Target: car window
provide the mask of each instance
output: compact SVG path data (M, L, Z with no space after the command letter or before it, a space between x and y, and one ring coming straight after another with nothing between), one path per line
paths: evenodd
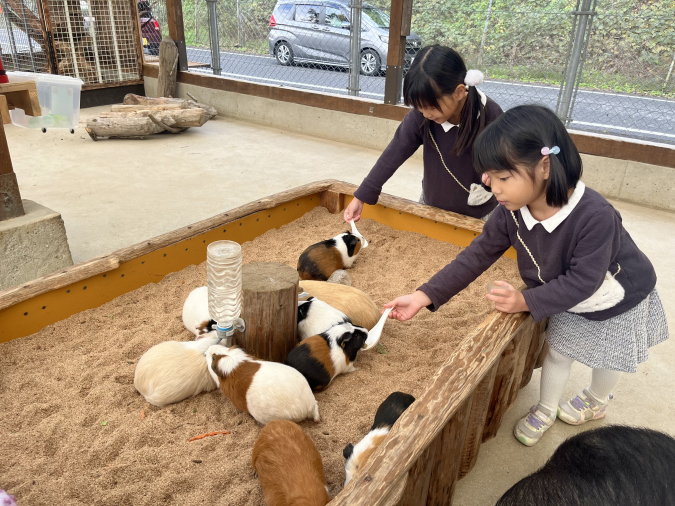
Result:
M344 23L348 23L349 21L347 17L342 10L331 6L327 6L325 16L325 24L333 27L342 28Z
M277 21L282 20L287 20L292 18L292 12L293 4L279 4L276 8L274 14Z
M314 23L319 24L319 18L320 6L316 5L302 4L298 4L296 7L295 17L295 21Z

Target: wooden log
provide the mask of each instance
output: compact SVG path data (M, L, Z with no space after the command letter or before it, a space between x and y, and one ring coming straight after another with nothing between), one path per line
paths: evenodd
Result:
M244 265L242 271L243 300L241 317L245 320L246 327L245 332L235 336L236 343L248 353L264 360L284 362L288 354L297 345L297 298L299 279L297 271L292 267L277 263L263 262Z
M546 327L547 320L546 319L533 325L532 337L528 351L526 362L521 381L520 388L524 387L530 382L537 360L545 341L545 334L544 330Z
M425 504L430 482L434 461L435 454L438 446L436 438L421 454L407 473L407 482L398 506L415 506Z
M126 112L119 112L115 111L107 112L101 112L98 118L147 118L150 114L163 121L172 120L171 124L177 127L198 127L204 124L209 118L208 113L202 109L181 109L174 111L160 111L146 110Z
M146 136L167 131L177 134L176 130L202 126L209 118L208 113L202 109L177 109L175 110L155 110L135 111L128 113L115 111L103 114L98 118L92 118L87 121L86 129L92 138L109 137L129 137Z
M461 459L458 480L467 475L474 467L478 456L491 399L493 389L498 368L498 362L495 363L479 384L474 391L467 429L467 431L461 453Z
M178 49L173 39L167 36L161 42L159 48L159 73L157 87L157 95L160 97L175 97L176 93L176 80L178 61Z
M508 406L509 397L516 367L518 359L518 348L519 342L516 338L512 338L501 355L499 362L496 376L485 426L483 432L482 442L485 442L495 437Z
M344 194L338 192L330 191L326 191L321 193L321 206L326 208L331 214L336 214L340 213L344 210L345 206L344 201Z
M533 368L537 369L542 367L545 359L548 352L549 348L548 342L544 339L544 341L542 347L535 363L535 367Z
M152 110L156 111L165 110L174 110L191 109L187 103L168 103L166 104L157 104L135 105L129 105L117 104L111 106L111 112L134 112L146 110Z
M469 396L444 428L437 438L437 444L426 503L427 506L445 506L451 504L461 464L462 451L469 421L473 395Z
M162 132L164 129L153 122L148 118L136 117L138 118L92 118L87 121L86 130L91 137L95 140L102 137L143 137Z
M164 97L153 98L132 94L127 94L123 100L123 105L142 105L165 104L183 104L187 108L201 108L208 112L211 119L217 115L217 110L210 106L199 102L193 99L189 100L188 99Z

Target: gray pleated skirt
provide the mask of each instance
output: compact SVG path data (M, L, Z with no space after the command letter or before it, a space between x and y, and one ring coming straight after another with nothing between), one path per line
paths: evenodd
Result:
M637 371L637 366L648 359L648 348L667 340L669 336L668 325L663 305L655 288L642 302L629 311L604 321L592 321L574 313L564 312L550 317L545 336L550 347L565 356L593 368L600 368L633 373Z

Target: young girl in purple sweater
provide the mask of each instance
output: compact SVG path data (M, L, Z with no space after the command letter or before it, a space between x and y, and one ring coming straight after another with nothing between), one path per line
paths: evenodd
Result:
M384 306L394 308L389 317L404 321L410 319L424 306L434 311L467 286L496 261L511 245L516 249L520 274L528 289L522 293L502 280L487 296L498 310L509 313L529 311L537 322L549 317L546 338L550 348L542 368L539 402L515 425L514 434L521 443L532 447L555 421L556 416L568 424L577 425L604 417L611 395L623 372L636 373L637 365L648 358L648 348L668 339L667 319L655 286L656 275L650 261L638 248L622 225L621 216L604 198L581 182L582 162L579 153L561 122L553 112L541 106L520 106L508 111L485 129L474 144L475 167L500 203L485 225L482 233L448 265L412 294L399 297ZM559 404L574 360L593 368L590 386L571 399Z

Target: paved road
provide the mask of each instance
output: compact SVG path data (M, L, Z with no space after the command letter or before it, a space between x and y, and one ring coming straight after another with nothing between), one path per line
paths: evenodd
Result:
M669 100L602 92L579 90L574 108L571 129L630 137L648 141L675 144L675 100ZM221 52L221 75L258 82L342 94L347 94L348 72L344 69L309 65L286 67L280 66L273 57ZM481 87L488 95L506 109L522 104L535 103L547 106L555 110L559 91L558 87L495 81L486 81ZM364 98L383 99L385 78L360 76L361 94ZM211 63L210 51L188 47L188 60L196 62ZM210 69L201 70L210 73Z

